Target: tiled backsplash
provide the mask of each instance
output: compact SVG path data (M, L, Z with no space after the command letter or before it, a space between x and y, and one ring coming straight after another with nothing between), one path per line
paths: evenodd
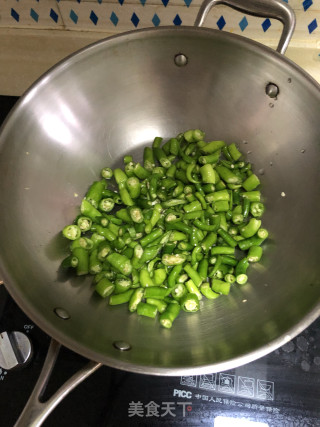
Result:
M114 33L148 27L155 27L165 25L193 25L202 0L113 0L109 1L95 0L78 1L62 0L5 0L0 3L0 27L17 28L52 29L79 31L105 31ZM216 6L207 18L206 26L266 40L276 37L281 29L281 23L267 19L259 19L233 10L224 6ZM294 39L301 39L315 40L319 37L320 15L320 0L286 0L294 8L297 18L297 26Z
M38 76L60 59L91 42L113 34L147 27L193 25L202 0L54 0L0 0L0 37L2 41L0 51L0 93L21 92ZM297 22L296 29L287 55L304 67L297 58L301 56L301 61L309 61L312 75L320 77L320 44L320 0L284 0L295 10ZM205 22L205 26L246 36L272 47L277 45L282 29L282 24L276 20L253 17L220 5L210 12ZM22 75L24 80L14 81L14 68L20 64L25 71ZM302 54L305 49L309 49L307 54ZM38 56L34 57L36 51Z

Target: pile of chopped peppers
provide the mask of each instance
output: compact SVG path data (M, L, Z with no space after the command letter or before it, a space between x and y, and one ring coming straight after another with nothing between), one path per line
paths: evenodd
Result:
M104 167L101 172L102 179L92 184L81 204L81 213L74 222L63 229L63 235L72 241L70 246L71 254L61 263L64 268L74 268L77 275L94 275L95 291L103 298L109 297L109 305L128 304L129 311L152 318L159 316L160 325L169 329L181 311L194 312L199 311L201 298L215 299L222 295L228 295L232 286L246 284L248 279L247 272L249 265L260 261L263 251L261 245L268 236L268 231L260 226L265 207L261 200L260 181L235 144L226 145L224 141L204 141L205 134L200 130L189 130L165 142L160 137L156 137L151 147L144 147L143 162L134 162L131 155L124 156L124 169Z

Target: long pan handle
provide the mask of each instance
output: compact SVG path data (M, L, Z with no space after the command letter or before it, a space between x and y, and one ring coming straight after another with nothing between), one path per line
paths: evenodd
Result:
M102 366L102 364L91 361L76 373L58 389L58 391L45 402L41 402L40 400L45 390L59 353L61 346L58 342L52 339L48 351L41 373L32 393L24 409L14 427L39 427L59 403L80 383Z
M291 7L282 0L204 0L200 8L194 24L196 26L202 26L207 15L212 7L221 4L228 6L236 10L256 16L260 17L273 18L279 20L283 25L283 29L277 49L279 53L284 54L292 37L295 27L295 21L296 23L295 15Z

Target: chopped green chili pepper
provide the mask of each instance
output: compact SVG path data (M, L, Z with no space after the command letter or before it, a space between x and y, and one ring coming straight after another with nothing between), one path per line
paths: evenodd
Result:
M188 292L186 286L182 283L178 283L172 288L171 289L171 294L174 299L179 300Z
M180 274L182 270L182 264L177 264L179 265L175 265L170 272L168 278L168 286L169 288L173 288L176 285L177 279Z
M150 298L161 299L161 300L165 297L170 293L170 290L167 289L162 287L146 287L144 293L144 297L146 298Z
M241 152L239 151L234 143L233 143L228 146L228 150L231 156L234 161L238 161L242 156Z
M89 189L86 195L86 200L90 203L96 208L98 208L98 205L102 197L102 193L106 186L105 181L101 180L102 181L97 181L92 184Z
M140 273L139 277L141 286L144 288L156 286L151 277L147 268L142 268L140 271Z
M131 218L134 223L141 223L144 221L144 217L142 212L140 208L135 206L134 206L130 208L129 209L129 213Z
M200 156L198 159L199 163L204 165L207 164L213 164L217 163L220 157L221 151L220 149L213 153L205 156Z
M194 284L198 287L199 287L203 280L200 276L198 272L192 268L193 267L189 264L186 264L184 267L185 272L186 272Z
M234 247L226 246L214 246L216 247L212 247L211 251L211 255L234 255L235 251L235 249Z
M262 247L253 245L253 246L250 247L248 253L247 258L249 262L259 262L262 256L263 251Z
M203 258L200 262L197 271L199 275L202 280L202 281L207 279L208 275L208 269L209 263L208 258Z
M171 162L168 158L163 149L159 148L160 147L155 147L154 149L153 147L154 154L157 159L161 165L163 167L167 169L171 166Z
M256 218L251 218L248 223L248 224L241 226L240 226L239 230L241 235L245 238L249 238L256 234L259 229L261 225L261 220L255 219Z
M132 280L125 276L124 276L117 274L115 282L115 294L123 293L124 292L131 288L132 284Z
M250 238L239 241L238 244L239 248L244 251L249 249L252 246L258 246L262 244L265 239L264 238L260 238L256 235L251 237ZM258 230L261 231L261 230L262 229Z
M235 275L237 276L241 274L245 274L249 266L249 262L247 258L248 257L243 257L238 263L235 269Z
M225 255L221 255L221 259L222 263L228 265L232 266L236 266L238 262L235 258L233 258L230 256Z
M184 209L186 213L188 213L196 211L202 210L202 208L201 203L197 200L183 206L183 210Z
M61 264L62 268L67 268L71 267L73 268L77 267L78 263L78 259L77 257L73 255L70 255L64 259Z
M243 285L247 283L248 277L246 274L241 274L236 277L236 281L238 284Z
M225 146L225 142L223 141L212 141L201 147L201 152L205 153L206 154L211 154L218 150L219 150Z
M144 167L147 171L151 172L155 166L153 151L151 147L145 147L144 150L143 157L143 161Z
M207 282L205 282L201 284L200 288L200 292L208 299L215 299L219 297L220 295L220 293L217 293L212 290L209 283Z
M252 174L244 181L242 185L244 189L248 192L250 192L254 190L260 183L260 181L258 177L254 174Z
M221 179L222 179L228 184L240 184L242 180L230 170L224 166L216 166L216 169Z
M220 228L217 233L218 233L229 246L233 247L233 248L237 246L238 242L234 240L232 236L227 232L221 228Z
M107 167L106 167L101 170L101 176L106 179L111 179L113 175L113 172L111 168Z
M156 306L147 303L141 302L137 305L137 314L140 315L152 318L155 318L157 314L157 310L158 311Z
M166 309L168 305L166 302L160 299L150 298L146 298L146 302L149 304L153 305L157 307L158 311L160 314L163 313Z
M133 171L136 176L137 177L142 180L148 178L150 173L149 172L147 169L145 169L139 162L135 164Z
M112 294L109 299L109 305L118 305L122 304L127 303L129 302L132 296L135 291L134 289L130 289L120 294Z
M110 253L112 254L108 255L106 259L110 265L122 274L127 275L125 276L130 275L132 271L132 267L131 262L126 256L116 253Z
M179 221L180 222L170 222L166 224L166 229L169 230L178 230L189 235L192 233L192 227L191 227L184 223Z
M189 280L185 282L185 286L188 292L191 293L195 294L197 296L198 300L200 300L202 299L202 295L198 288L193 281L194 280Z
M233 275L231 274L226 274L224 277L224 281L226 281L226 282L231 284L235 283L236 279L237 278Z
M81 231L81 232L85 232L90 230L92 225L92 219L88 217L82 216L80 216L77 220L77 224Z
M180 304L182 309L187 312L195 312L199 310L200 308L200 303L197 295L193 293L188 293L181 299ZM203 296L200 293L201 297Z
M79 226L77 225L69 225L65 227L64 228L62 232L63 236L70 240L75 240L81 237L81 230Z
M78 276L83 275L85 275L89 273L89 253L86 249L79 247L78 248L74 248L72 252L72 256L76 257L78 259L78 263L76 269L76 273Z
M228 201L225 201L221 200L223 201L218 201L214 203L214 208L215 212L227 212L229 209L229 205Z
M114 207L115 203L113 199L111 198L103 198L99 203L99 209L104 212L111 212Z
M105 298L113 293L115 287L114 285L108 278L104 277L97 283L95 287L95 291L103 298Z
M222 190L209 194L206 195L206 200L211 203L211 202L224 201L228 201L230 200L230 196L229 191L225 190Z
M194 183L201 183L201 180L194 177L192 173L195 168L196 168L196 164L194 163L190 163L192 164L189 164L186 170L186 175L189 182Z
M195 192L195 194L196 198L200 201L202 209L205 210L207 209L207 204L203 195L199 192Z
M243 201L243 209L242 211L243 217L245 220L248 216L250 211L250 204L251 204L249 199L248 198L244 198Z
M207 184L216 184L216 176L213 168L211 164L209 163L206 164L200 168L201 178L202 176L202 182Z
M133 176L133 177L128 178L127 182L126 180L126 185L129 193L132 199L135 199L139 197L141 192L141 186L140 182L138 178Z
M181 254L171 254L173 255L168 254L164 254L162 257L162 263L165 265L169 266L173 266L177 265L182 264L186 261L186 256Z
M179 315L180 309L181 309L179 304L173 303L169 303L166 309L160 316L160 324L164 327L168 329L170 329L171 328L174 321L177 317Z
M259 202L252 202L250 206L250 212L253 217L255 217L260 218L263 214L265 210L265 207L263 203Z
M162 268L157 268L159 269L154 270L153 276L153 280L156 285L160 285L164 283L166 279L167 275L166 270Z
M241 196L250 200L250 202L260 202L261 196L261 192L257 190L256 191L242 192L240 194Z
M98 257L98 249L95 249L90 253L89 258L89 270L90 274L96 274L101 272L102 268L102 264L99 258Z
M263 228L260 228L257 233L257 236L260 238L265 240L268 236L269 234L267 230Z
M228 295L230 291L230 289L231 283L226 282L218 279L212 279L212 282L211 287L213 291L219 294Z

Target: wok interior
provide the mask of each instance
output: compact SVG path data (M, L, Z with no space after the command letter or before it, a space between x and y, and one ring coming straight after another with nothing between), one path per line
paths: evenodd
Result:
M319 230L318 223L319 201L319 89L298 70L275 53L240 38L203 29L182 28L144 31L107 40L84 51L61 64L34 86L22 100L6 124L1 135L1 270L8 289L27 314L46 331L72 349L88 357L116 367L147 373L177 374L195 369L210 372L243 363L272 350L309 323L319 314ZM223 139L228 143L235 142L260 173L267 211L262 222L272 235L265 245L263 262L250 268L247 286L233 286L230 295L213 301L205 300L199 313L181 314L170 331L161 328L158 321L129 314L126 306L108 307L107 302L94 294L92 281L61 272L60 263L67 252L68 243L61 236L60 230L74 219L89 184L99 178L99 172L103 166L120 166L123 154L134 153L134 160L141 160L144 144L150 144L155 136L169 138L188 128L200 128L206 132L206 140ZM279 99L273 100L265 94L265 85L271 81L280 87ZM133 348L121 353L111 345L116 340L127 341ZM177 67L174 62L175 55L182 52L188 57L187 67ZM53 312L56 307L63 307L72 317L62 321Z

